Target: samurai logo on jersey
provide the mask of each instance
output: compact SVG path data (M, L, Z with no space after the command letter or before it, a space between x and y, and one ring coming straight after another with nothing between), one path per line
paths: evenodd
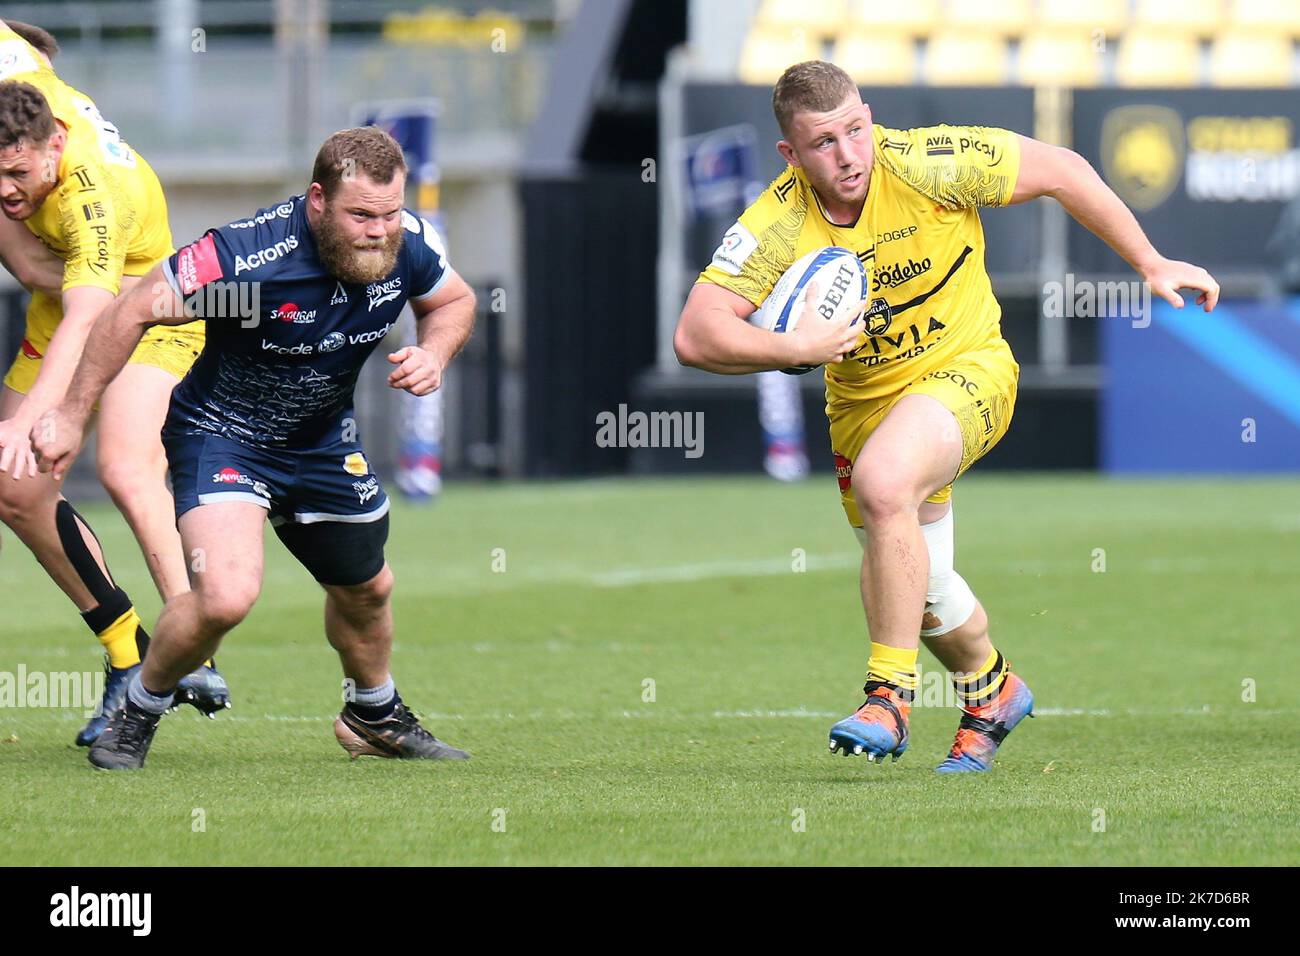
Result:
M280 258L297 249L299 243L297 237L291 234L278 241L273 245L251 253L246 257L236 255L235 263L235 276L243 272L255 269L275 261Z
M382 282L371 283L366 290L368 298L368 311L372 310L377 306L396 299L401 293L401 276Z
M271 312L269 318L288 323L299 324L313 324L319 311L314 309L308 310L300 309L295 303L286 302Z
M230 467L225 467L211 477L212 482L219 484L233 484L249 486L259 496L269 498L269 491L263 482L253 479Z

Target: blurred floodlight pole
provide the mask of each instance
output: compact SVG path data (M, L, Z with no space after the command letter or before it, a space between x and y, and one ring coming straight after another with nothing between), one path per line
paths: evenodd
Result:
M319 126L321 84L323 77L323 61L328 40L328 0L275 0L275 38L285 115L289 163L300 166L314 157Z
M195 67L192 32L198 25L198 0L163 0L158 5L157 37L163 66L163 89L167 90L169 101L180 106L169 113L181 139L185 139L194 114L194 89L193 78Z

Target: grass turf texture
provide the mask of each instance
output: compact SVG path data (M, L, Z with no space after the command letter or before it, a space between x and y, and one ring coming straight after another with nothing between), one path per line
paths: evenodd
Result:
M958 566L992 613L994 639L1033 688L1042 715L1012 733L991 775L940 778L931 771L949 747L958 714L947 706L914 707L911 748L899 763L879 767L826 753L828 726L858 706L867 642L856 586L856 550L828 478L788 487L762 480L630 481L451 488L432 509L396 505L388 554L397 576L395 677L404 695L438 735L473 752L469 764L348 760L331 735L341 675L321 630L319 591L268 532L262 600L218 655L236 706L211 722L188 709L164 719L143 773L97 774L72 744L81 711L0 708L0 844L6 864L863 864L870 837L888 834L892 860L921 864L1294 864L1300 861L1293 768L1300 762L1297 641L1300 516L1293 482L1138 481L973 475L957 491ZM93 670L100 659L88 634L27 553L9 535L4 552L0 670ZM158 603L125 525L107 506L86 509L120 577L152 624ZM1242 701L1245 679L1255 681L1255 702ZM193 833L199 807L207 830Z

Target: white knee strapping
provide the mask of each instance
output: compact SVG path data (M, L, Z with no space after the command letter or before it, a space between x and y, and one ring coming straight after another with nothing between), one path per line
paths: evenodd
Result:
M951 506L945 516L932 523L920 525L929 555L930 571L927 589L925 615L921 632L922 637L936 637L947 633L966 623L975 611L976 599L968 584L953 568L954 552L953 512ZM868 542L864 528L853 528L864 551Z

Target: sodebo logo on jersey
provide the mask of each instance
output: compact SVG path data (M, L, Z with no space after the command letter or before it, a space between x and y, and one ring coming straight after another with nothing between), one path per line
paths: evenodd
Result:
M892 287L899 285L927 272L932 266L932 260L928 256L919 262L909 258L906 263L896 263L875 270L872 280L872 291L877 291L883 287Z
M296 236L291 234L273 245L252 253L246 257L236 255L235 266L235 274L254 269L273 262L297 248L299 244Z

